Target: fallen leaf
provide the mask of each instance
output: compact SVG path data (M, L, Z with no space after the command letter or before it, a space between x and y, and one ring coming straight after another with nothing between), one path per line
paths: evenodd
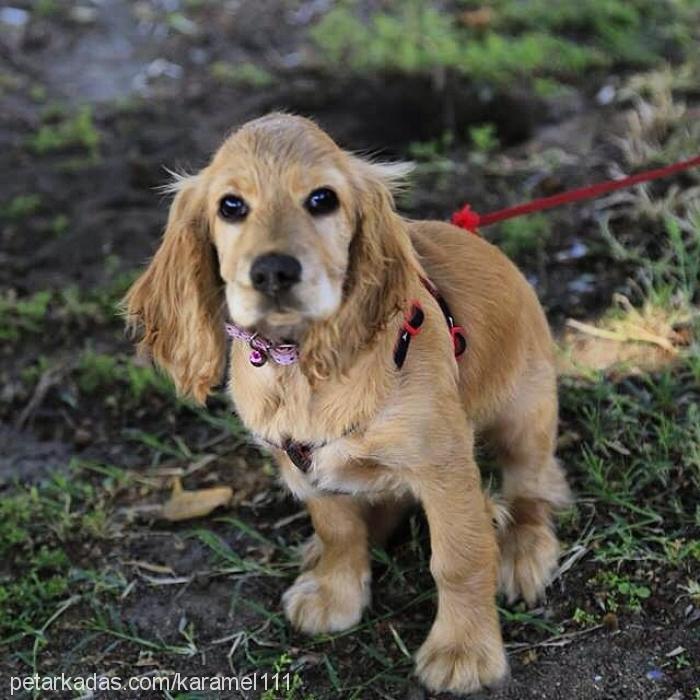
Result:
M223 486L189 491L183 489L180 479L175 479L170 499L164 504L161 514L164 519L172 522L193 519L206 516L219 507L227 505L231 500L233 493L231 487Z

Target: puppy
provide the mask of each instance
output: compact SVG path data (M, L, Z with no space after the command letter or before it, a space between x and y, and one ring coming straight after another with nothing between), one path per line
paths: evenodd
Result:
M546 319L531 287L510 261L487 241L443 222L408 222L395 212L391 190L407 171L404 165L371 163L342 150L313 122L296 116L272 114L243 125L227 139L201 173L178 179L164 237L151 263L125 297L128 323L142 330L140 347L169 373L180 393L201 403L220 380L226 363L227 335L231 336L229 391L237 412L253 436L273 453L289 490L306 503L316 531L305 555L305 569L282 599L290 623L307 633L334 632L356 625L370 599L370 542L384 542L408 505L419 500L429 521L432 571L438 594L437 617L416 658L418 676L430 690L468 693L499 682L508 672L495 603L498 582L510 601L520 596L530 604L540 596L557 561L558 549L551 514L568 501L567 483L555 457L557 402L552 342ZM491 521L492 505L482 492L473 448L476 433L491 443L503 473L503 495L511 516L498 537Z

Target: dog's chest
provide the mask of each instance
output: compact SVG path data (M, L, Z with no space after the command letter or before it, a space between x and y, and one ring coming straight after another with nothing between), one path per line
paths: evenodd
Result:
M367 425L376 414L387 389L375 374L360 366L343 379L321 382L313 386L297 367L281 367L268 364L262 367L252 367L244 356L233 351L230 390L237 413L254 436L279 447L289 441L314 445L321 445L341 438Z

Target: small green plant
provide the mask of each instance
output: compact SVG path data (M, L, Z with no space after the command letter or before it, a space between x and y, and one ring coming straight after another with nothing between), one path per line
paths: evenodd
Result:
M68 230L70 222L68 217L64 214L58 214L51 219L50 227L51 231L56 237L60 236Z
M42 103L46 100L47 96L47 91L44 85L38 84L33 84L29 90L29 95L32 100L37 103Z
M0 217L13 221L20 221L34 214L40 209L42 202L40 195L36 194L24 194L16 196L7 203L0 207Z
M311 700L313 696L306 694L302 694L302 690L303 682L299 674L291 671L292 659L288 652L284 652L272 662L273 674L280 679L280 687L276 688L272 687L265 691L261 697L261 700L302 700Z
M603 571L596 575L593 580L594 584L602 586L605 593L605 605L607 610L615 613L621 606L638 613L642 608L642 602L651 596L651 590L646 586L635 582L625 576L612 572Z
M118 379L118 364L116 358L110 354L102 354L89 350L84 352L80 360L77 370L77 383L81 390L86 393L91 393L100 388L106 388L114 384Z
M531 252L544 247L551 236L551 221L549 217L543 214L534 214L529 216L511 219L502 223L496 236L499 245L508 256L515 258L523 254Z
M41 322L45 319L52 297L51 291L40 291L26 298L18 299L10 293L0 296L0 340L11 341L17 341L24 332L32 334L40 332L42 328Z
M128 401L138 403L148 391L154 391L166 396L173 396L174 390L168 379L150 366L143 366L135 364L131 359L120 355L104 354L88 349L81 356L76 371L76 382L83 393L90 394L98 390L117 390L127 388Z
M32 150L39 155L75 148L83 149L93 158L97 158L100 139L100 135L95 126L91 107L86 106L71 116L62 115L58 117L57 123L45 124L29 140L29 145Z
M260 66L251 62L235 64L221 61L212 64L210 68L211 75L219 82L261 88L267 87L275 83L275 79L272 74Z
M58 0L37 0L34 4L33 11L38 15L44 17L50 17L59 14L61 7Z
M449 131L445 131L440 138L433 139L428 141L412 142L409 146L408 150L410 158L417 162L417 170L424 172L431 171L448 172L454 169L454 164L449 156L449 152L454 143L454 135Z
M472 145L475 150L480 153L485 154L489 153L497 149L500 146L495 124L490 123L486 123L469 127L469 137Z
M591 627L597 624L598 620L596 616L580 608L576 608L576 609L571 619L578 625L582 627Z

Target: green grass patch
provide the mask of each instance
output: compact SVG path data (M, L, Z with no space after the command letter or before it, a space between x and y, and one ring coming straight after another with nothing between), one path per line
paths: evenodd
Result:
M42 203L41 196L37 194L22 194L14 197L6 203L0 206L0 217L13 222L19 222L36 213L41 207Z
M52 293L48 291L41 291L20 300L9 292L0 297L0 340L7 341L17 341L23 333L33 334L40 333L43 328L42 323L45 319L52 297Z
M611 62L640 65L652 63L663 57L669 44L688 49L692 47L692 31L688 23L697 11L697 5L690 0L560 0L555 3L544 0L526 0L520 3L509 0L493 0L490 5L493 9L493 29L500 32L515 34L523 31L542 30L572 38L596 49Z
M262 67L256 64L248 62L235 64L222 61L218 61L213 63L210 68L210 72L213 78L222 83L259 88L269 87L276 82L275 77L268 71Z
M491 32L483 36L474 36L457 25L451 15L413 0L402 4L394 13L382 12L373 14L367 23L360 20L350 4L344 4L330 11L312 30L312 38L327 62L336 67L343 66L355 72L394 71L409 73L429 72L437 68L449 68L474 79L503 84L536 74L559 75L577 75L587 68L606 65L606 59L599 51L541 31L526 31L514 37Z
M66 115L60 112L48 116L56 118L50 123L46 123L33 135L28 140L29 147L38 155L44 155L49 153L77 149L83 150L93 159L98 158L101 136L94 123L92 107L86 106L71 115Z
M18 297L12 290L0 295L0 340L17 341L24 337L45 333L48 325L60 322L70 324L74 323L83 324L87 322L102 324L119 319L118 304L135 277L135 273L125 273L114 277L108 284L86 291L81 290L76 285L57 290L49 289L37 291L27 297Z
M623 0L565 0L554 5L546 0L529 0L522 2L503 0L490 3L491 19L484 27L474 28L460 22L460 13L441 10L419 0L397 4L390 10L375 12L363 19L354 1L343 2L327 13L311 31L311 37L327 64L354 72L397 71L408 73L429 73L437 69L450 69L476 80L506 86L517 80L553 79L580 76L586 71L608 67L616 63L646 65L663 56L669 44L688 50L692 47L692 32L688 25L694 11L691 2L640 0L631 3Z
M562 414L578 435L577 449L569 448L561 457L576 473L579 494L589 500L596 510L595 530L587 535L599 561L651 560L673 565L689 565L700 560L700 546L696 534L700 525L700 506L696 497L700 486L700 363L697 304L700 294L700 222L695 216L669 216L666 221L666 238L656 242L655 258L639 248L632 253L618 247L615 255L635 261L639 310L629 305L608 314L608 319L624 326L628 318L637 325L654 322L657 334L681 321L690 327L690 344L680 350L675 360L652 374L618 372L615 378L600 372L590 372L587 378L563 378L561 394Z
M149 391L170 397L174 397L174 387L167 377L150 366L135 364L133 360L120 354L100 353L88 348L81 355L75 371L76 384L84 394L93 394L98 391L115 391L128 397L130 403L138 404Z
M102 488L96 487L89 478L93 472L91 465L73 461L65 473L56 473L38 485L15 487L0 499L0 557L4 562L3 572L0 576L0 648L27 636L36 637L42 625L65 599L86 590L85 582L92 591L99 582L102 589L108 588L100 574L81 568L70 553L83 541L100 539L107 535L108 505L111 495L127 481L124 472L98 470L102 473Z
M493 241L510 257L515 259L522 255L543 249L551 236L551 217L546 214L536 213L528 216L516 218L505 221L498 226L493 234ZM490 239L492 234L488 233Z

